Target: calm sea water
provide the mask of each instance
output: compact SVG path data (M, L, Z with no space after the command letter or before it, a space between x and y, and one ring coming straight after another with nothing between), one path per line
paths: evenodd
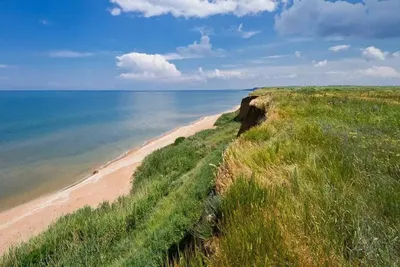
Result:
M218 113L227 110L240 103L240 99L248 93L243 91L176 91L172 92L78 91L0 91L0 210L20 204L43 194L58 190L79 180L101 165L117 157L131 148L142 144L146 140L158 136L167 131L194 121L204 116Z

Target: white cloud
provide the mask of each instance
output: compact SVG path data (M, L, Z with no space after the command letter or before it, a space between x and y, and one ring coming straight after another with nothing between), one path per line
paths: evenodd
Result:
M176 17L198 17L202 18L215 15L230 14L238 16L252 15L268 11L274 11L277 6L277 2L273 0L192 0L109 0L113 4L123 12L130 12L142 14L145 17L150 17L170 14Z
M289 56L287 55L281 54L283 55L272 55L263 57L263 58L268 59L276 59L281 58Z
M391 67L385 66L374 66L372 67L364 70L360 70L359 73L363 75L381 78L393 78L400 77L400 72L395 69Z
M359 70L365 70L373 67L376 62L367 61L359 57L357 58L343 58L335 60L328 60L327 64L323 67L310 67L310 63L298 60L299 64L293 64L283 61L282 64L271 64L267 62L262 65L249 64L245 61L242 61L243 64L233 69L233 71L245 74L250 74L248 78L234 79L209 79L208 84L214 88L249 88L258 86L307 85L338 85L342 84L357 85L398 85L400 82L400 77L395 77L386 79L375 76L365 75ZM400 72L400 61L395 58L388 58L384 64Z
M350 45L336 45L338 46L333 46L329 48L330 51L337 52L347 50L350 48Z
M48 56L55 58L78 58L89 57L94 55L94 53L88 52L80 52L69 50L63 50L59 51L53 51L48 53Z
M395 52L393 53L393 57L400 57L400 51Z
M307 85L339 85L343 84L354 85L396 85L400 84L400 78L395 75L390 75L395 77L387 79L375 76L365 75L359 70L365 70L377 65L375 61L367 61L359 57L351 58L345 58L328 60L326 66L322 67L310 67L310 63L302 60L297 60L298 64L290 62L282 61L281 64L271 64L265 61L263 65L259 64L255 65L248 64L247 61L242 61L243 65L234 69L242 73L251 73L253 77L245 79L218 80L209 80L209 84L214 88L227 88L230 84L230 88L249 88L258 86ZM384 61L385 65L394 69L400 72L400 62L397 58L391 57Z
M317 62L315 60L313 61L312 62L315 68L316 67L323 67L327 65L328 61L326 60L321 61Z
M212 27L204 26L196 26L191 29L192 31L199 32L202 36L204 35L211 36L209 35L214 35L214 29Z
M302 56L301 52L300 51L296 51L295 54L295 55L297 58L301 58Z
M46 26L47 25L49 25L49 21L45 19L41 20L40 19L40 23Z
M179 47L177 48L177 52L181 55L189 57L196 57L201 56L208 55L212 53L212 45L210 41L210 37L204 34L201 38L199 43L198 44L196 40L193 44L191 44L185 47Z
M385 52L380 49L373 46L371 46L362 50L362 56L367 59L370 60L385 60L387 55L388 55L388 52Z
M120 15L122 11L121 10L120 8L112 8L110 11L110 12L112 16L116 16Z
M222 70L216 69L212 71L208 71L206 72L201 68L199 68L199 72L201 76L202 77L206 79L221 79L225 80L234 79L244 79L252 77L254 77L254 75L250 73L245 72L238 70Z
M271 77L274 79L293 79L299 76L297 75L299 74L293 73L295 74L284 74Z
M341 71L327 71L326 73L327 75L336 76L344 76L348 74L348 73Z
M247 39L253 37L253 36L258 34L262 32L260 31L244 31L243 28L243 23L238 26L237 31L242 38Z
M241 67L244 65L241 63L237 63L239 64L222 64L221 67L228 68L236 68Z
M169 53L162 55L168 60L176 60L196 58L200 58L210 56L220 56L224 53L222 49L218 49L214 50L211 43L210 37L206 35L203 35L200 40L200 42L195 41L194 43L184 47L178 47L174 53Z
M136 80L178 80L182 77L182 73L177 69L175 65L169 62L161 55L156 54L154 55L142 53L130 53L117 57L117 66L124 69L129 71L120 75L122 78Z
M334 37L349 36L381 38L396 37L400 37L400 15L399 17L400 4L400 0L366 0L354 2L339 0L335 1L315 0L293 0L293 4L283 10L280 14L275 17L275 27L278 32L282 34L290 34L310 36Z
M183 57L183 56L177 53L169 53L161 55L167 60L177 60L188 59L187 57ZM194 57L189 57L192 58ZM194 58L196 58L195 56Z
M164 56L158 54L132 53L117 56L117 66L128 71L120 74L121 78L129 80L159 82L187 82L202 81L204 82L210 79L230 80L233 79L244 79L254 77L251 73L239 70L222 70L216 69L208 72L201 67L199 67L196 73L183 73L176 68L175 64L169 62Z

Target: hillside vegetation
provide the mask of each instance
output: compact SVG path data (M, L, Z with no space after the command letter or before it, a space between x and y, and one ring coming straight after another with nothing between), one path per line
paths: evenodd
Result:
M0 259L0 266L232 266L400 266L400 90L396 88L309 87L305 88L260 89L250 94L259 97L250 104L266 114L266 121L235 138L241 124L233 120L237 113L226 114L219 119L215 129L204 131L188 139L179 138L174 144L151 154L137 171L133 180L131 194L111 204L105 202L96 209L86 208L62 218L41 235L12 250Z
M194 253L186 252L186 256L176 262L183 266L198 262L200 257L208 266L400 266L400 90L393 88L385 90L358 88L351 90L347 88L304 88L299 90L281 90L263 89L255 92L257 105L267 107L267 121L245 133L228 148L216 182L218 191L223 197L221 209L223 216L218 226L220 233L213 241L215 254L204 255L199 248Z

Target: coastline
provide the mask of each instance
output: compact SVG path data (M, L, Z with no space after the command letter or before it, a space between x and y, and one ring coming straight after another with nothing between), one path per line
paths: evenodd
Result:
M132 175L143 159L154 151L173 143L179 136L188 137L202 130L208 129L212 128L215 122L223 113L235 111L237 108L214 115L204 117L185 126L179 127L167 132L160 136L146 141L142 146L131 149L114 159L101 166L92 174L71 185L53 193L48 194L18 206L0 212L0 256L10 248L23 242L47 229L50 224L62 216L73 212L85 206L89 206L94 208L104 201L114 201L119 197L128 194L131 189L131 179Z

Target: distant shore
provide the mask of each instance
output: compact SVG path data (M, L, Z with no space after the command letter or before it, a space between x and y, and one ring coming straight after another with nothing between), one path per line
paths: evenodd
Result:
M131 188L131 179L132 175L143 159L154 151L158 149L173 143L179 137L188 137L202 130L212 128L215 122L223 113L204 117L199 120L194 122L189 125L177 128L147 142L141 147L132 149L123 155L109 162L99 169L95 171L92 175L58 192L44 196L8 210L0 212L0 255L4 253L7 249L29 239L43 231L53 222L62 216L73 212L85 206L90 206L94 208L104 201L114 201L120 196L128 194ZM238 107L235 108L227 112L235 111Z

